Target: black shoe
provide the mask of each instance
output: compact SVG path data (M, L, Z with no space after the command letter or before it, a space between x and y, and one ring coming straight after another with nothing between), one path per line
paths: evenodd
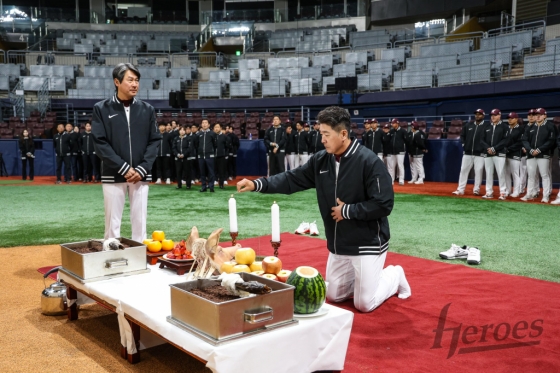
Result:
M30 181L33 181L35 179L31 178L30 177Z
M180 186L178 186L174 189L182 189L182 187Z
M215 192L214 188L211 188L210 191L212 193L214 193Z
M200 192L206 192L207 189L206 188L202 188L201 187Z

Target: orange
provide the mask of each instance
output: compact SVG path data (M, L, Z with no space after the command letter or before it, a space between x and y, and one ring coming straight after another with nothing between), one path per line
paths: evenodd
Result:
M162 242L165 238L165 233L162 231L154 231L152 234L152 238L154 241L158 241Z
M151 241L153 242L149 242L147 246L149 251L155 253L161 251L162 247L162 246L161 242L157 241Z
M173 240L165 239L162 242L162 249L166 251L172 250L174 248L174 244Z

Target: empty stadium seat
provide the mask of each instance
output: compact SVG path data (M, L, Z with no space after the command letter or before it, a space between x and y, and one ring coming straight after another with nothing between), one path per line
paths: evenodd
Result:
M443 134L443 127L431 127L429 131L428 132L428 139L441 139Z

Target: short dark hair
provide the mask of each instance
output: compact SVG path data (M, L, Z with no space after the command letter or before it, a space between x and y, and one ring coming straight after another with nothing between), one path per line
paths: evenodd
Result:
M213 125L214 129L216 125L219 125L221 129L221 127L222 127L220 123L218 122L217 122Z
M168 126L164 123L162 122L158 124L158 127L163 126L165 127Z
M133 64L129 63L118 63L113 70L113 79L117 79L121 84L123 80L126 73L126 71L131 71L140 81L141 75L139 71ZM115 89L118 89L116 85L115 84Z
M319 112L317 117L317 121L321 124L325 124L331 127L335 131L340 133L344 129L351 133L351 120L350 115L347 110L341 107L335 106L330 106Z

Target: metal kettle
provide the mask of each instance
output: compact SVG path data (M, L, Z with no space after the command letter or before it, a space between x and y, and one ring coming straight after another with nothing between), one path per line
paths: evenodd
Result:
M50 270L44 274L45 289L42 291L41 298L41 304L42 314L51 316L60 315L65 315L67 312L67 304L66 285L58 281L54 283L47 287L45 280L47 276L54 272L58 271L60 267L55 267Z

